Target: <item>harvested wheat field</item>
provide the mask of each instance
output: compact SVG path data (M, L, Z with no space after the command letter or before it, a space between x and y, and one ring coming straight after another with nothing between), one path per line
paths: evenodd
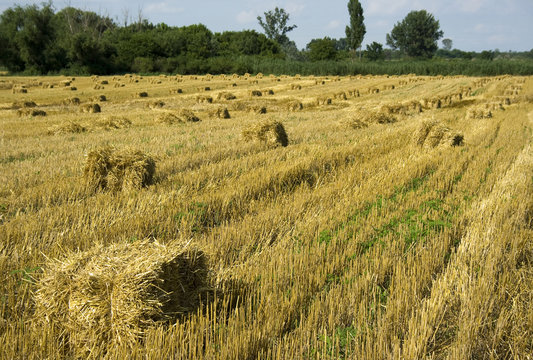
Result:
M144 77L132 74L110 77L5 78L11 84L0 91L0 359L125 359L532 359L533 342L533 78L507 76L486 78L401 76L308 77L273 76L174 76Z

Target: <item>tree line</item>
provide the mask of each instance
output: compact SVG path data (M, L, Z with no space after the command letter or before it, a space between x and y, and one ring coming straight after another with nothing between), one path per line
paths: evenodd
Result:
M108 16L69 7L56 12L51 2L40 5L15 6L4 11L0 16L0 66L14 73L33 74L108 74L132 72L143 73L179 73L183 74L265 72L281 73L292 68L308 69L317 75L329 72L348 73L362 68L364 62L424 58L467 59L478 58L490 61L503 55L497 52L470 53L452 49L450 38L443 41L444 49L438 49L437 41L443 36L437 20L424 10L409 13L403 21L398 23L387 36L387 44L391 49L384 49L382 44L374 42L364 50L360 47L366 32L362 7L358 0L351 0L347 3L350 19L345 38L333 39L328 37L310 40L305 49L299 50L287 34L297 26L289 24L289 14L279 8L264 13L264 17L258 17L258 22L264 30L264 34L251 30L214 33L202 24L179 27L151 23L141 16L133 23L119 24ZM533 50L528 53L502 54L508 57L533 58ZM370 70L376 66L365 66Z

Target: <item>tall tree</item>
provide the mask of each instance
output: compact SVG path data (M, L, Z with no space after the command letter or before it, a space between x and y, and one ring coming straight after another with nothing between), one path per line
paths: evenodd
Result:
M451 50L453 45L453 41L451 39L447 38L442 40L442 43L444 47L444 49L449 51Z
M362 6L358 0L349 0L348 5L348 9L350 17L350 25L346 27L345 31L348 41L349 46L354 52L361 47L362 42L366 33L366 28L364 24L364 19Z
M287 24L289 20L289 14L282 8L277 7L273 10L264 13L265 21L259 15L257 19L259 23L264 30L267 37L276 41L283 46L289 44L289 39L286 34L294 29L298 26L294 25L288 26Z
M433 15L424 10L418 11L411 11L402 21L397 23L392 30L386 37L388 45L395 49L399 49L409 56L413 57L430 58L434 55L438 48L437 41L444 35L440 28L439 21L435 19Z

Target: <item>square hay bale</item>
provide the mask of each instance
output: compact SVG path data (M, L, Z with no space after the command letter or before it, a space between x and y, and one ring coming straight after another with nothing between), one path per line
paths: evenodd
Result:
M55 125L51 127L49 127L47 133L50 135L54 135L72 133L82 133L87 131L86 127L83 126L73 121L68 121L68 122L61 124Z
M66 349L80 358L104 358L108 349L117 346L131 348L141 340L146 329L157 324L173 322L185 314L194 311L201 305L202 300L208 293L208 273L207 258L203 252L186 244L180 244L169 246L144 240L133 243L115 244L107 247L97 246L84 252L70 253L58 260L51 260L45 265L43 273L38 282L35 294L35 319L45 326L52 326L59 329Z
M248 128L242 131L242 136L245 141L258 141L267 145L270 147L275 147L280 145L285 147L289 144L288 136L282 123L278 121L274 120L267 120L255 124Z
M152 184L156 167L155 160L150 156L138 150L128 148L120 150L107 146L90 151L87 155L85 166L83 172L86 184L89 189L95 191L102 190L119 191L125 189L139 189Z

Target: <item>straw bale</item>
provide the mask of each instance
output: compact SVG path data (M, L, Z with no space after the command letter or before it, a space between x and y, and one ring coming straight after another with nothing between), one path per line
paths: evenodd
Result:
M347 100L347 96L345 92L339 92L334 95L334 98L340 100Z
M81 111L85 113L99 113L101 112L101 108L99 104L95 103L89 103L91 104L86 104L82 106L81 107Z
M98 95L94 97L93 100L96 101L104 102L108 100L107 99L105 95Z
M341 121L341 124L348 128L357 129L365 128L369 126L368 122L367 122L363 119L356 117L351 117L353 118L348 118Z
M45 111L31 108L23 108L18 110L17 109L17 114L19 117L28 116L32 117L39 116L45 116L47 115Z
M249 108L250 112L252 112L259 115L268 113L267 112L267 108L265 106L261 106L260 105L256 106L252 106Z
M109 84L108 80L103 80L98 84L103 85L108 85Z
M436 120L426 120L428 121L423 121L413 136L413 140L417 146L429 148L434 148L438 146L459 146L463 144L464 138L463 134L453 130L444 125L440 122Z
M71 87L65 87L64 90L75 91L77 91L77 87L73 86L69 86Z
M37 106L37 104L33 101L19 101L17 102L13 102L11 108L12 109L29 108L33 108Z
M156 166L155 161L152 157L138 150L128 148L120 150L108 146L92 150L87 155L86 163L84 169L84 176L87 186L95 191L100 189L104 190L119 191L123 189L138 189L152 184Z
M213 102L213 98L211 96L203 95L199 95L197 96L196 97L196 102L199 103L211 103Z
M105 247L100 245L83 252L68 253L58 260L49 260L36 286L34 320L46 326L53 326L60 330L63 345L78 358L104 358L109 349L119 346L130 350L140 342L146 329L160 324L171 323L188 313L195 311L209 292L207 257L202 251L187 244L167 245L145 240L132 243L120 243Z
M80 103L80 99L77 97L70 97L72 98L67 98L62 101L62 104L65 105L79 105Z
M146 92L137 92L135 96L139 98L148 97L148 93Z
M183 90L180 88L176 88L178 89L171 89L169 90L170 94L179 94L183 93Z
M481 107L472 107L467 110L466 117L468 119L479 119L492 118L492 111L488 109Z
M163 112L165 113L161 113L156 119L156 122L160 123L164 123L170 125L183 122L182 119L175 114L170 112Z
M12 89L12 93L14 94L21 93L26 93L28 92L26 88L17 88L13 87Z
M222 92L217 95L217 100L232 100L236 99L236 96L234 94L227 92Z
M230 114L227 108L220 107L210 112L210 117L222 119L227 119L231 118Z
M250 93L251 96L255 96L258 97L262 96L262 92L259 90L252 90Z
M302 86L298 84L291 84L291 90L301 90L302 88Z
M324 96L320 97L319 96L316 100L316 104L320 106L321 105L328 105L332 104L332 99L328 97Z
M266 91L266 94L269 95L274 95L274 91L271 89L270 89Z
M159 109L165 106L165 104L164 102L160 100L155 100L157 101L152 101L147 103L146 106L147 107L153 110L155 109Z
M98 119L94 122L94 126L105 129L105 130L118 129L131 126L132 122L128 118L121 116L110 116L102 119Z
M88 131L85 127L73 121L67 121L66 123L55 125L51 127L49 127L47 133L50 135L64 134L71 133L80 133Z
M245 141L258 141L267 145L270 147L275 147L280 145L284 147L288 145L289 142L287 134L283 125L281 122L274 120L266 120L255 124L248 128L242 131L242 136Z
M178 115L182 120L184 122L196 122L200 121L200 118L199 118L195 115L193 111L186 109L181 109L178 114Z
M295 100L288 102L287 107L288 111L293 112L297 111L301 111L303 109L303 105L300 101L296 100Z

